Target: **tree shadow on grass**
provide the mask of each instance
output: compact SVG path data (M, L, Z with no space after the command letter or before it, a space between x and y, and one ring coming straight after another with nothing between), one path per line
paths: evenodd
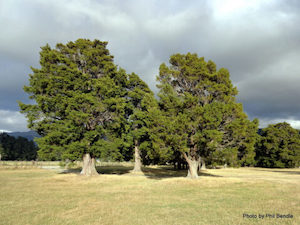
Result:
M121 165L119 166L96 166L96 168L97 172L101 175L102 174L111 174L122 175L128 173L130 173L130 169L131 170L134 168L131 166L125 166ZM59 172L59 174L80 174L82 168L78 167L80 168L71 168L63 170L64 171Z
M172 167L168 166L161 166L151 167L145 166L147 167L142 167L142 172L138 173L132 173L133 167L134 166L130 166L118 165L117 166L113 165L114 166L97 166L96 168L99 174L114 175L121 175L140 176L144 176L150 179L156 179L158 180L166 178L171 178L186 177L187 175L187 170L177 170ZM80 174L81 168L71 168L73 169L68 169L61 172L58 174ZM206 171L201 171L200 173L199 171L199 176L217 177L221 177L222 176L210 174Z
M70 169L65 169L59 172L58 174L80 174L81 168L68 168Z
M273 172L282 173L293 175L300 175L300 171L288 171L278 170L264 169L259 169L259 171Z
M183 178L187 176L187 170L177 170L172 168L174 167L159 166L154 168L148 167L143 168L143 172L146 177L150 179L156 179L173 178L183 177ZM199 177L204 176L216 177L220 177L222 176L210 174L206 171L202 171L198 173Z
M131 166L125 166L122 165L118 166L97 166L96 168L99 174L108 174L113 175L111 174L120 175L131 173L129 172L134 168Z

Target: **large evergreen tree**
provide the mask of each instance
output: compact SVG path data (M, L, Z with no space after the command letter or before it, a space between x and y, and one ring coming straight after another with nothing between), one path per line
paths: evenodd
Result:
M253 163L254 153L254 146L256 135L257 121L250 122L244 112L241 104L235 102L235 97L237 94L237 90L231 83L228 70L222 68L217 70L215 64L211 61L206 62L204 58L200 58L195 54L176 54L170 57L170 67L163 63L160 67L160 70L158 78L160 91L158 95L160 99L160 107L162 111L162 116L159 123L165 125L161 127L160 137L163 155L170 155L170 152L180 152L189 165L188 176L192 178L197 178L199 164L203 159L213 161L217 161L234 165L240 163L248 165Z
M256 156L257 166L263 167L274 168L283 168L287 167L289 168L296 167L300 166L300 136L299 131L291 127L289 123L284 122L273 125L270 125L266 128L261 130L261 138L257 146L256 151Z
M134 147L134 155L135 165L133 171L136 172L141 172L141 167L143 162L149 163L155 156L153 145L153 141L151 137L151 120L149 115L151 110L155 109L157 107L157 103L153 93L149 88L146 83L141 80L136 74L133 73L128 76L128 83L127 88L128 92L127 97L128 102L127 109L128 120L129 127L127 135L127 142L131 143L130 147Z
M49 159L56 158L76 160L83 157L83 168L81 173L87 175L97 174L95 167L95 157L112 153L113 157L120 157L115 142L109 142L112 138L116 137L115 131L120 130L119 120L124 112L125 101L122 96L126 93L123 86L126 82L126 76L125 71L117 69L113 62L113 57L106 48L107 42L102 42L98 40L91 41L84 39L79 39L76 41L65 44L57 44L53 50L49 45L43 46L40 55L40 62L41 68L32 68L33 74L30 75L30 85L24 87L25 92L30 93L30 98L34 100L37 104L29 104L19 103L21 110L28 118L28 126L42 136L37 142L40 148L39 153L39 158Z

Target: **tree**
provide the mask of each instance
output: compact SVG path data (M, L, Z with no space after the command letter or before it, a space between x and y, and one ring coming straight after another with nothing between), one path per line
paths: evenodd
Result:
M225 163L237 164L237 161L241 161L246 164L254 160L254 152L255 134L258 121L250 122L244 112L241 104L235 102L235 97L238 93L236 88L231 83L228 70L222 68L217 70L215 64L211 61L206 62L204 58L200 58L195 54L176 54L170 57L170 66L163 64L160 66L158 79L159 83L158 87L160 90L158 95L160 99L159 104L163 115L161 121L164 126L161 126L160 138L165 146L160 149L165 152L164 155L170 155L170 152L180 152L188 164L189 168L188 173L188 177L197 178L198 174L199 163L205 159L212 162L221 161Z
M263 167L274 168L291 168L300 166L300 138L299 131L291 127L289 123L284 122L273 125L270 125L266 128L261 130L261 138L258 144L256 151L256 156L257 166Z
M131 145L134 149L134 155L135 165L133 171L136 172L141 172L141 167L143 162L151 161L155 157L155 153L154 153L150 127L151 127L151 121L149 115L150 111L154 108L157 107L156 100L153 93L149 88L146 83L141 80L136 74L133 73L128 76L128 86L127 84L128 93L127 97L128 101L127 112L128 118L129 128L127 136L127 142L132 143Z
M20 137L16 138L5 133L1 133L3 134L0 134L0 150L1 158L4 160L35 160L37 155L37 151L38 149L34 142L27 139L23 137Z
M111 140L114 136L113 131L119 129L118 121L120 120L120 116L124 111L125 102L123 96L125 92L122 86L126 81L126 75L124 70L118 70L114 64L113 59L106 47L107 43L96 40L92 41L84 39L79 39L76 41L65 44L57 44L55 49L51 49L49 45L41 48L40 57L40 69L32 68L33 74L30 75L30 85L24 87L25 92L30 93L30 99L34 100L37 104L29 104L19 103L22 113L24 113L28 119L28 127L34 130L42 136L37 142L40 149L38 153L40 158L45 159L65 159L76 160L83 157L83 166L81 174L88 175L93 175L97 174L95 167L95 157L101 157L101 154L106 154L110 153L116 157L120 156ZM115 148L108 149L111 145Z

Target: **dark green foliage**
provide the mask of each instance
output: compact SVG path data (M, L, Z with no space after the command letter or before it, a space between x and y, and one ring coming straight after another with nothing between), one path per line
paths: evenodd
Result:
M150 115L151 111L157 108L157 102L152 91L149 89L148 85L139 78L136 74L133 73L128 76L128 81L127 88L128 92L127 97L127 118L128 124L127 141L131 149L138 148L140 152L141 157L144 164L150 164L157 156L155 153L153 145L153 141L151 137L151 132L150 128L151 126L151 122Z
M37 156L37 151L38 149L34 142L27 139L23 137L20 137L16 138L5 133L1 133L3 134L0 134L0 148L1 160L35 160Z
M283 122L285 123L279 123L274 125L270 125L266 128L261 130L261 136L260 140L257 145L256 152L256 156L257 166L261 167L276 168L291 168L300 166L300 138L299 131L291 127L289 123Z
M4 149L1 143L0 144L0 161L2 158L3 153L4 155Z
M93 157L105 157L122 158L115 145L118 143L116 132L120 131L120 115L124 114L125 102L123 97L126 92L122 86L126 81L126 73L122 70L118 70L113 61L113 57L106 48L107 42L103 42L96 40L92 41L84 39L79 39L74 42L70 42L65 45L61 44L57 44L55 49L51 49L49 45L43 46L40 55L40 69L32 68L33 73L30 77L30 85L24 87L25 92L29 93L31 99L35 100L36 104L19 104L22 112L27 116L29 127L43 137L37 140L39 147L39 158L49 160L67 159L74 160L81 158L83 154L88 153Z
M250 122L244 112L241 104L235 102L235 97L237 94L237 90L232 84L229 78L229 72L222 68L217 70L215 64L211 61L206 62L204 58L200 58L195 54L185 54L187 55L177 54L170 57L170 66L163 64L160 67L160 72L158 78L160 91L159 96L160 100L159 104L162 111L162 117L160 117L160 132L161 148L166 156L180 151L187 161L200 161L201 156L211 163L226 163L233 166L244 165L250 165L254 163L254 146L258 121Z

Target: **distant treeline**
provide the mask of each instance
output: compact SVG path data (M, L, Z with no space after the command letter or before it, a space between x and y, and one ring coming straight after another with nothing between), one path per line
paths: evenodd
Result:
M0 136L0 148L1 160L35 160L37 157L37 152L38 148L33 141L28 140L27 138L21 137L15 137L11 136L6 133L1 133Z
M258 130L259 136L256 143L255 147L255 151L256 155L255 158L256 166L260 167L275 168L291 168L300 166L300 139L299 130L292 128L289 123L284 122L273 125L269 125L267 128Z

